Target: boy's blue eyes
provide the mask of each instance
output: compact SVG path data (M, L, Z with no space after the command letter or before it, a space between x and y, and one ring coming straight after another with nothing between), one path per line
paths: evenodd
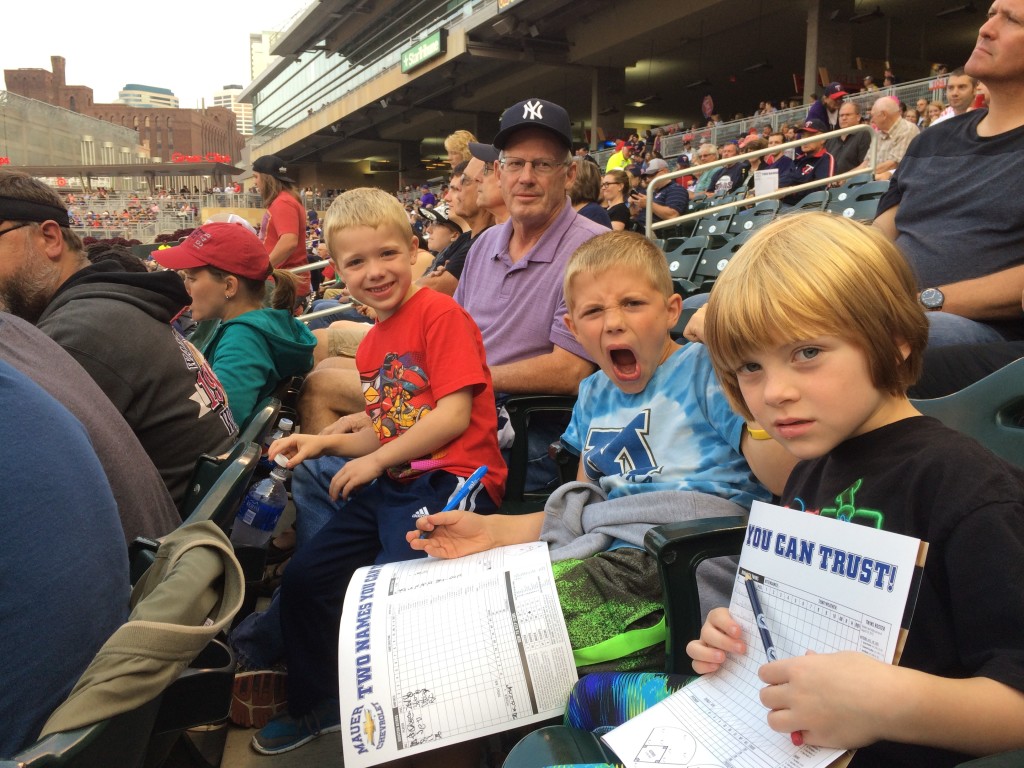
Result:
M818 347L810 346L797 349L793 352L793 358L794 362L805 362L813 360L821 353L822 349ZM754 362L745 362L736 367L737 374L749 374L761 371L761 365Z
M646 305L647 302L639 299L628 299L621 302L619 306L627 308L633 308ZM604 312L608 307L591 307L581 311L581 316L586 317L593 316Z
M342 268L351 268L362 265L367 260L362 257L354 257L347 260L342 260L341 264ZM390 259L400 255L401 251L397 250L381 252L379 257L383 259Z

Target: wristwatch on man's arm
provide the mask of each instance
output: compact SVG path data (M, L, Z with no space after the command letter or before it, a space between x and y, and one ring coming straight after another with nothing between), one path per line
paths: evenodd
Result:
M925 288L919 295L919 301L928 311L940 311L944 303L944 295L940 289L936 288Z

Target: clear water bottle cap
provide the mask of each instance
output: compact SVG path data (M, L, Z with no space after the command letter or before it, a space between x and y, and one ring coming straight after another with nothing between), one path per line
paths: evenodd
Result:
M274 461L277 466L283 469L287 469L289 459L282 453L280 453L275 456Z
M279 422L278 427L283 430L289 430L293 429L293 420L286 418L281 418Z

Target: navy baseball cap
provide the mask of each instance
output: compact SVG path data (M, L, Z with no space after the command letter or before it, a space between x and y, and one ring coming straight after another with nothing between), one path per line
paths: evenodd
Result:
M491 144L470 141L468 144L468 149L473 157L489 164L499 160L499 150Z
M534 127L545 129L555 135L568 149L572 147L572 128L568 113L564 108L552 102L537 98L533 98L519 102L504 111L501 118L499 131L494 138L493 146L500 150L505 148L512 133L521 128Z

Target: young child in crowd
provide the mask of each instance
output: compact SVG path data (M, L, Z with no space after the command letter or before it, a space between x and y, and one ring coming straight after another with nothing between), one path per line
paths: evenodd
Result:
M910 632L899 666L886 665L859 653L809 655L767 663L760 670L769 725L778 732L801 732L805 744L858 749L853 765L946 766L983 754L1024 747L1024 502L1024 474L964 436L917 412L905 395L918 376L929 329L911 272L898 250L877 231L841 218L818 213L783 217L760 231L734 258L711 292L704 329L716 371L732 405L800 459L783 492L782 504L814 513L847 498L854 506L851 521L927 540L929 550ZM725 609L716 609L688 649L697 673L713 673L728 654L746 653L739 626Z
M799 733L805 744L857 749L852 766L942 768L981 755L1024 747L1024 567L1024 474L966 437L917 412L904 393L919 374L929 328L910 269L894 245L874 229L829 214L811 213L784 216L760 230L734 257L712 290L703 330L719 380L732 406L800 459L783 490L782 504L814 513L848 498L853 509L850 520L927 540L929 549L912 624L899 666L885 664L860 653L811 654L766 663L759 671L768 724L778 733ZM611 673L587 675L573 688L564 722L572 728L597 731L618 725L692 680L684 675ZM687 650L696 673L713 674L730 654L746 654L741 628L726 608L715 608Z
M346 192L333 202L324 219L324 231L332 256L352 296L377 312L377 322L359 346L356 360L373 429L334 435L294 435L271 444L270 455L285 454L291 466L329 453L350 458L331 480L330 496L347 500L342 511L335 513L310 543L297 551L284 574L279 598L289 678L288 712L272 720L254 736L253 747L263 754L278 754L340 727L337 679L337 635L344 592L353 572L361 566L422 556L406 547L404 537L419 509L440 510L480 465L489 467L481 483L459 507L484 513L495 511L502 500L506 471L497 443L494 395L480 334L472 318L448 296L413 285L412 267L417 257L416 241L403 207L394 196L369 187Z
M564 281L568 326L600 370L583 381L563 443L581 457L578 480L557 490L544 511L527 515L482 517L463 512L444 512L417 520L418 529L432 532L428 539L419 539L419 530L406 534L411 547L437 557L456 557L498 546L542 539L550 545L557 586L579 668L664 669L664 634L661 592L655 561L643 548L644 533L655 524L697 517L737 514L748 509L754 499L769 500L772 489L779 492L794 461L775 441L754 439L741 418L731 410L714 377L707 352L702 345L679 346L669 335L681 312L681 298L674 294L665 256L652 242L635 233L616 232L598 236L578 248L567 265ZM732 572L720 580L716 605L727 604ZM618 636L618 647L609 652L600 643Z

